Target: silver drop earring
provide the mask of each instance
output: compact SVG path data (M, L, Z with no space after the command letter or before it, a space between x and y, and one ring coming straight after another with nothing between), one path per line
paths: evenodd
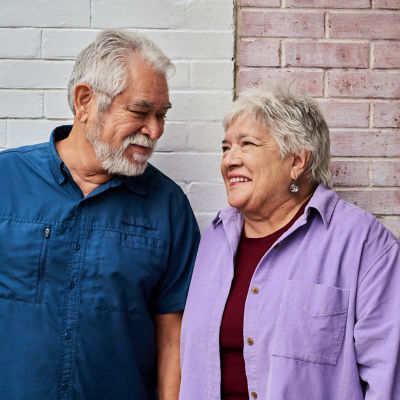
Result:
M297 193L299 191L299 187L296 181L297 180L292 180L292 182L289 188L290 192L293 193Z

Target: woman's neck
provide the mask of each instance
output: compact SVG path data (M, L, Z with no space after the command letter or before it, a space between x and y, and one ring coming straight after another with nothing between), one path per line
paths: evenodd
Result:
M283 227L291 221L303 204L309 200L314 191L314 187L310 187L307 191L305 187L302 191L295 194L286 201L276 207L267 215L244 215L244 231L247 237L252 238L263 237L272 234Z

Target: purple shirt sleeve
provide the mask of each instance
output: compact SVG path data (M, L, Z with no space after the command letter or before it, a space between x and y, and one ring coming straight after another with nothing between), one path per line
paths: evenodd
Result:
M355 349L360 377L366 384L365 400L400 399L400 270L400 259L399 244L395 243L375 260L371 260L371 266L359 282L356 303L356 321L354 331Z

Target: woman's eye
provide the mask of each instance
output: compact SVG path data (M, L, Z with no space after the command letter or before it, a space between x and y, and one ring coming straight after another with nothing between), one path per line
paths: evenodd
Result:
M242 145L243 146L254 145L254 143L246 141L247 142L243 142Z
M222 150L223 153L229 150L229 147L225 146L224 147L223 145Z

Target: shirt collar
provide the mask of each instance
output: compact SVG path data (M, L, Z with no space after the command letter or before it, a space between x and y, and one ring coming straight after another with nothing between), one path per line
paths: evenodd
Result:
M65 182L67 175L67 168L59 156L55 147L56 142L64 139L68 137L72 129L72 125L63 125L56 128L52 131L49 143L49 147L51 158L51 168L56 182L60 185ZM147 194L146 185L145 183L152 171L152 167L149 165L143 174L135 177L121 176L118 175L105 184L110 187L114 187L123 184L125 184L130 191L136 194L145 196Z
M334 210L339 198L336 192L329 188L321 184L317 188L305 209L306 219L313 208L320 214L326 228L329 224ZM222 222L226 221L228 219L233 218L238 226L242 226L243 222L243 217L239 211L231 206L218 212L211 225L215 228Z
M324 223L325 227L328 227L332 217L335 208L339 198L338 194L331 189L321 184L317 188L305 210L305 212L308 216L310 209L315 209L321 217Z
M72 125L63 125L56 128L52 131L49 143L48 142L49 146L51 161L52 172L57 183L60 185L66 180L66 176L64 170L64 163L59 156L56 149L55 144L56 142L64 139L68 137L72 128Z

